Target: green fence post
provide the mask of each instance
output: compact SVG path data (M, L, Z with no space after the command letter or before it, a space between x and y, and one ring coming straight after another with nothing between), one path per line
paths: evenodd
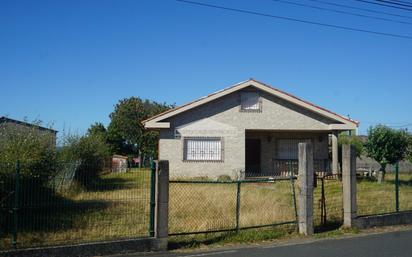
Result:
M12 244L14 249L17 249L17 243L18 223L18 213L17 213L19 206L19 201L20 181L20 161L17 161L16 165L15 182L14 202L14 205L12 210L13 212L13 227Z
M156 169L156 165L155 161L152 160L151 163L151 169L150 188L150 211L149 230L149 234L152 238L154 235L154 228L155 210L155 205L156 207L155 198L155 181Z
M298 214L297 205L296 196L294 180L294 175L292 171L292 161L289 161L288 170L290 175L290 179L292 192L292 197L294 209L295 218L296 222L296 228L298 228Z
M398 161L395 165L395 189L396 205L396 212L399 212L399 181L399 163Z
M239 232L240 228L240 221L239 223L240 215L240 198L241 182L239 181L237 181L237 185L236 206L236 232Z

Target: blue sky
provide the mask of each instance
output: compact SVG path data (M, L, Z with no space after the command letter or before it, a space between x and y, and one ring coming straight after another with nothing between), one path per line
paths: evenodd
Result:
M53 123L56 130L83 133L91 123L98 121L108 124L108 116L119 99L135 96L179 105L251 77L269 84L326 108L361 121L360 133L365 133L368 126L380 123L396 126L407 125L412 129L412 100L412 40L394 38L340 30L190 5L170 0L139 1L135 0L110 1L106 0L84 1L41 1L1 0L0 5L0 114L19 119L40 119L47 123ZM245 1L202 1L207 3L338 25L412 36L412 25L392 23L305 8L269 0ZM352 0L336 1L331 2L405 15L412 17L411 12L364 4ZM289 0L296 2L412 22L412 19L387 16L329 6L307 0Z

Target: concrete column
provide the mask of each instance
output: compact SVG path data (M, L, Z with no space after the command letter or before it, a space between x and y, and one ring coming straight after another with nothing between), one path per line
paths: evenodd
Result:
M333 131L331 135L332 135L332 172L333 174L337 174L339 173L339 169L338 148L338 133L337 131Z
M357 195L356 182L356 152L354 146L346 144L342 146L342 172L343 194L344 221L344 227L352 227L354 224L354 220L357 216L357 206L356 199Z
M169 192L169 162L165 160L159 160L156 173L156 197L155 220L155 229L156 245L154 248L162 251L167 250L168 240L168 214Z
M299 167L298 182L300 190L299 191L299 211L298 215L299 221L299 233L306 235L312 235L314 231L313 224L313 191L314 181L313 158L313 148L311 143L299 143Z

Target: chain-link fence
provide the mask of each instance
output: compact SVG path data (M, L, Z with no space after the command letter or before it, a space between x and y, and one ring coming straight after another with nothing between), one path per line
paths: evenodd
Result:
M357 181L357 195L358 215L362 216L367 215L372 215L390 213L401 211L412 210L412 172L402 172L396 171L397 166L395 166L395 170L387 173L386 174L383 182L379 183L375 177L371 176L363 176L363 174L359 174Z
M0 249L21 248L40 246L68 244L106 240L149 236L152 228L151 219L153 211L150 207L152 178L150 169L132 169L127 172L115 173L109 171L96 173L93 165L72 162L54 164L48 167L40 167L27 163L0 164Z
M235 231L243 229L273 226L284 224L296 224L297 220L295 189L295 178L284 178L282 179L267 179L236 181L214 181L200 180L196 181L180 180L171 180L169 191L169 235L176 235L195 234L213 232Z
M314 224L316 228L320 230L325 229L330 229L338 227L343 224L343 191L342 182L340 179L339 175L334 175L330 174L332 175L318 176L316 179L316 186L314 190Z

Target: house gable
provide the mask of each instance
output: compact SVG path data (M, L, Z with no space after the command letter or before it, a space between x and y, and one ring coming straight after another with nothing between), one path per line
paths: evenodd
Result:
M356 129L358 123L344 117L302 100L254 80L249 80L233 86L172 110L168 111L144 121L145 128L173 128L207 118L220 122L234 126L240 129L257 129L298 130L343 130ZM259 93L263 110L259 113L243 113L239 111L240 107L240 93L244 91L255 91Z

